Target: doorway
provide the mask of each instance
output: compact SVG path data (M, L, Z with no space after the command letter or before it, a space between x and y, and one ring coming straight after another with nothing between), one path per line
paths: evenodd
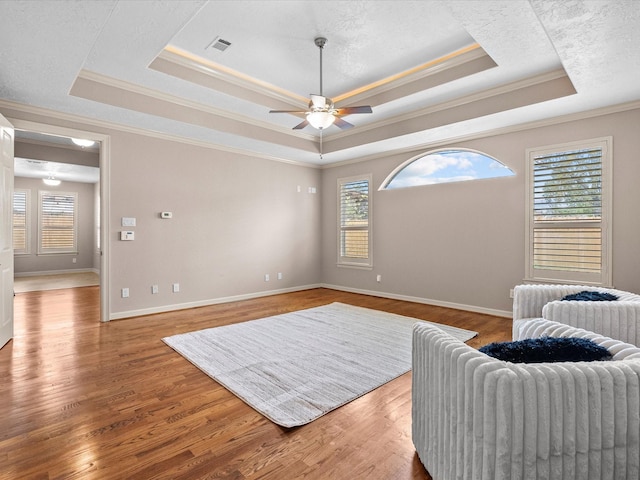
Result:
M16 251L16 276L21 284L30 283L49 289L52 281L58 283L54 288L70 288L77 286L96 284L100 285L100 319L107 322L110 318L108 273L108 187L109 137L101 134L14 119L10 119L15 128L16 157L15 190L30 197L29 213L37 218L29 219L30 233L28 252L21 255ZM43 216L56 216L49 240L44 240ZM93 141L91 146L88 142L81 146L74 144L72 138ZM55 199L54 203L48 203L43 196ZM66 217L66 223L58 221L58 217ZM72 241L71 236L76 244L61 244Z

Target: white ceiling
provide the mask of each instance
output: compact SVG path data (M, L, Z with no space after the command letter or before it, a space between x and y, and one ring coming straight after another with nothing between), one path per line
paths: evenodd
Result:
M100 168L87 166L56 162L21 158L17 156L14 161L15 170L14 174L18 177L39 178L52 178L63 181L86 183L98 183L100 178Z
M108 122L214 144L226 149L290 161L321 165L417 148L506 127L640 100L640 0L546 0L292 1L191 0L171 1L103 0L99 2L17 0L1 3L0 28L0 100L0 108L16 102L86 117L88 123ZM324 51L324 93L341 106L371 104L374 114L345 117L355 128L343 131L333 125L323 132L321 157L319 132L310 126L298 132L291 129L302 120L290 114L269 114L269 109L304 109L310 93L319 93L319 53L313 39L318 36L329 38ZM217 36L232 43L224 53L208 47Z

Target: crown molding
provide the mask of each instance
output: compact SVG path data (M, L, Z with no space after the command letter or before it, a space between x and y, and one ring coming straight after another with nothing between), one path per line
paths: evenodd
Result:
M478 44L474 44L411 69L337 96L333 98L334 104L348 100L345 106L372 100L374 105L380 105L413 93L426 90L442 84L456 80L498 66L494 61Z
M472 94L449 101L429 106L403 114L397 115L380 121L358 126L358 133L379 128L384 128L397 123L410 120L466 105L517 91L525 88L534 87L547 82L564 78L569 79L565 71L562 69L520 80ZM357 132L346 131L331 135L331 141L352 135Z
M268 83L263 82L169 44L151 63L148 68L233 96L273 108L282 108L307 109L308 99ZM334 104L348 100L344 107L373 98L384 98L384 103L407 94L404 90L412 86L412 91L419 91L498 66L482 48L475 43L416 67L333 97ZM454 78L443 78L443 72L447 72Z
M37 115L46 118L43 120L39 119L37 123L50 123L49 119L73 123L79 125L77 129L86 130L87 125L101 129L111 130L140 135L152 138L180 143L244 156L311 168L318 169L319 165L268 155L250 150L237 148L219 144L146 129L93 118L26 104L0 99L0 110L4 112L8 110L21 114ZM3 113L10 121L17 116ZM21 122L28 122L18 117L17 120ZM103 132L86 132L90 134Z
M306 109L308 105L309 99L246 75L176 47L169 45L149 64L149 68L181 79L243 99L248 98L252 101L271 108L283 108Z
M249 134L251 126L258 130L253 131L252 137L265 140L265 132L273 132L277 134L267 140L290 147L308 149L310 145L317 144L320 140L315 136L248 117L208 105L204 105L187 99L87 70L81 70L71 90L71 94L97 101L101 101L99 97L101 86L159 101L167 105L180 106L195 112L202 112L212 117L205 119L197 115L189 115L195 123L206 128L211 128L210 123L215 119L221 129L230 133L238 131L238 125L243 125L242 130ZM510 83L446 102L389 118L381 121L359 126L358 129L344 131L333 134L323 141L329 147L324 153L331 153L331 144L337 145L346 142L348 138L356 138L376 129L391 130L386 128L424 117L434 118L434 114L491 98L512 93L527 88L537 86L554 80L565 79L570 86L570 82L563 68L555 71ZM415 73L425 78L437 71L451 68L455 65L463 65L474 59L490 58L478 47L451 57L446 65L442 63L428 69ZM164 117L184 121L184 118L173 118L180 113L176 109L168 108L163 109L145 102L138 102L140 112L152 113L148 109L164 111ZM103 95L103 102L108 102L107 98L120 98L122 95ZM90 82L90 88L85 87L82 94L82 86L83 82ZM337 149L352 148L353 145L347 145ZM300 144L300 140L304 142L305 148ZM484 64L481 69L488 67Z
M405 114L399 115L383 121L361 126L349 136L333 136L325 142L326 147L324 150L327 154L351 148L360 144L387 140L466 121L475 118L485 117L490 115L572 95L577 92L566 75L548 74L535 77L538 81L532 82L528 79L520 82L513 82L506 86L487 90Z
M631 110L640 109L640 101L633 101L620 104L560 116L503 127L496 128L477 133L455 136L420 144L405 148L390 150L353 159L322 165L320 169L329 169L366 162L397 155L407 155L412 156L430 150L468 141L536 129L602 116L619 113Z
M312 141L316 138L314 136L301 132L291 131L287 127L276 126L269 123L245 116L209 105L204 104L173 95L154 89L98 73L82 69L75 80L79 79L86 80L96 84L103 85L130 92L160 100L169 103L201 111L217 116L233 120L241 123L258 127ZM71 95L73 95L73 86L71 90Z
M26 104L0 99L0 109L10 122L17 116L6 112L7 110L23 114L37 115L46 118L37 120L38 123L50 123L50 119L76 124L73 128L85 131L87 126L141 135L152 138L185 144L240 155L315 169L329 169L366 162L397 155L414 155L423 151L450 145L457 143L544 127L632 110L640 109L640 101L634 101L606 107L510 126L493 129L472 134L456 136L424 143L405 148L395 149L351 159L323 165L318 165L264 154L252 151L184 137L111 122ZM31 121L17 118L21 125L28 125ZM101 132L86 132L90 134L108 135Z

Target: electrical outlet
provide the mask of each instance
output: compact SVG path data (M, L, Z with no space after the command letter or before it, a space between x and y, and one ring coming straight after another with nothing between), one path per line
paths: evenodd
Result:
M121 293L122 298L128 298L129 296L129 288L122 288Z
M376 278L377 283L378 282L381 282L382 277L379 273Z
M178 293L180 291L180 287L179 283L173 283L172 288L173 293Z
M514 297L514 289L510 289L509 292L509 297L513 299Z
M270 281L270 276L269 274L265 274L264 277L264 281L266 282Z
M159 290L158 285L152 285L151 289L151 293L154 294L158 294L159 292Z
M283 279L283 275L282 272L278 272L277 274L277 278L278 280L282 280Z

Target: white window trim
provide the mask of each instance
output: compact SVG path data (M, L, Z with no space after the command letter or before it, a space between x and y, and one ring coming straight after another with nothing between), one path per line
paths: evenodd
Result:
M37 247L38 251L38 255L51 255L78 254L78 192L49 191L39 190L38 207L38 243ZM71 249L51 249L53 248L44 249L42 245L42 200L44 195L66 195L74 197L74 233L73 231L74 244Z
M15 188L13 193L19 192L23 192L25 195L25 249L17 251L14 247L14 255L30 255L31 249L31 189Z
M612 219L613 211L612 206L613 178L613 138L610 136L541 147L526 149L526 210L525 215L526 221L525 244L525 281L532 282L590 285L608 287L612 286ZM533 158L541 155L588 148L593 147L602 148L602 218L600 223L602 231L602 268L600 274L586 274L577 272L547 271L534 269L533 260L533 227L534 229L532 190Z
M337 180L337 219L336 223L337 227L337 266L342 267L371 270L373 268L373 249L372 234L373 228L372 224L373 214L372 199L373 195L372 186L372 174L354 176L339 178ZM342 231L341 224L341 201L340 197L341 187L344 184L359 181L367 181L369 190L368 205L368 259L356 259L349 257L345 257L341 256L341 235Z

